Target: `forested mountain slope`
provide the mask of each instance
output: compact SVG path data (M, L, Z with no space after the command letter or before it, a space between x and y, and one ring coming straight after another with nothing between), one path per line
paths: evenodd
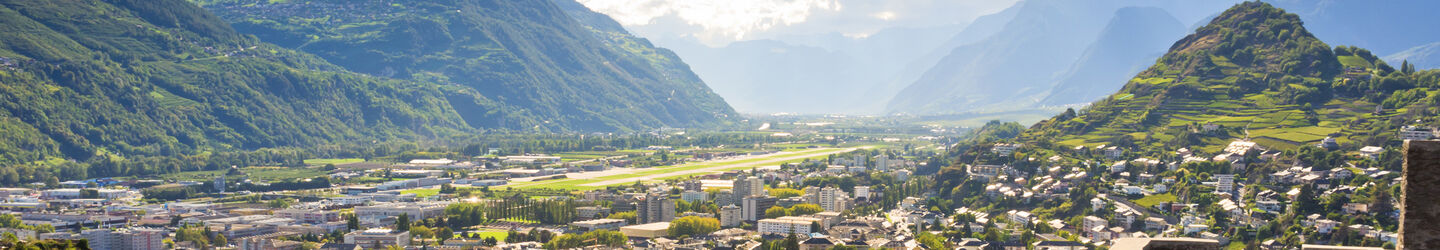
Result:
M1396 130L1403 125L1435 125L1440 101L1440 71L1415 71L1413 66L1394 68L1364 49L1344 46L1333 48L1316 38L1303 27L1299 17L1265 3L1247 2L1231 8L1197 31L1175 43L1153 66L1134 77L1118 92L1078 112L1068 111L1051 119L1038 123L1021 135L1020 140L1044 147L1060 149L1081 145L1118 145L1148 152L1167 152L1187 147L1198 152L1216 153L1232 140L1247 138L1274 149L1294 149L1299 146L1313 144L1328 136L1336 138L1343 147L1378 146L1396 142ZM1220 125L1212 130L1204 124Z
M304 1L214 0L201 3L235 26L241 33L254 34L262 40L317 55L349 70L382 77L434 82L476 91L501 106L497 109L468 105L474 99L450 98L459 114L469 123L478 127L524 128L525 124L547 131L629 131L663 127L711 127L733 117L735 112L672 54L624 32L602 15L580 15L589 25L582 24L554 2L486 0L445 1L326 0ZM585 14L572 2L562 2L575 14Z
M345 141L429 138L472 131L472 126L461 120L447 99L470 98L476 109L494 110L492 103L472 91L406 81L387 80L346 72L317 58L266 44L237 33L210 13L182 0L54 0L48 1L0 0L0 89L0 164L42 162L57 164L65 159L85 161L99 156L116 159L161 155L168 156L208 154L212 152L320 144ZM103 169L90 172L100 175L143 174L148 170ZM84 177L84 169L66 176ZM7 174L4 183L17 181ZM15 178L37 178L27 173Z

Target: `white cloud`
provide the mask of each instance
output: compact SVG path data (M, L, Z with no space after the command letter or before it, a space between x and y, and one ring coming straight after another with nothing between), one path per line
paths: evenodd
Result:
M770 30L775 27L791 25L803 22L816 12L829 11L839 11L843 8L837 0L686 0L678 1L656 0L580 0L581 3L594 10L609 15L625 26L641 26L650 25L661 17L672 15L692 26L698 26L701 30L688 34L704 41L724 41L745 40L750 32Z
M608 15L636 33L654 39L693 39L709 46L721 46L736 41L777 38L800 35L839 34L854 38L861 38L883 29L895 27L935 27L967 23L976 17L995 12L1012 5L1019 0L577 0L591 9Z

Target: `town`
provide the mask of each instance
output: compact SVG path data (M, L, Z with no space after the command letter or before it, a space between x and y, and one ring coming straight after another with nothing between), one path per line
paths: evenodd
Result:
M912 143L933 143L936 137L924 136L909 139L869 138L870 143L847 143L837 147L787 142L748 151L650 146L611 156L494 155L495 149L465 160L417 159L395 163L355 162L306 167L324 175L267 184L251 178L275 169L234 167L205 176L205 181L86 179L0 189L1 228L6 239L87 240L91 249L394 249L533 249L596 248L703 249L1123 249L1127 246L1166 243L1272 249L1335 244L1386 247L1396 245L1398 209L1392 193L1401 181L1398 170L1383 163L1399 156L1396 148L1368 146L1346 152L1330 139L1289 152L1267 149L1251 141L1235 140L1211 154L1183 148L1164 155L1140 155L1138 149L1112 145L1083 147L1037 159L1030 145L972 139L949 145L951 153L974 152L966 161L945 158L945 146L911 147ZM1396 133L1405 141L1440 138L1433 129L1409 125Z

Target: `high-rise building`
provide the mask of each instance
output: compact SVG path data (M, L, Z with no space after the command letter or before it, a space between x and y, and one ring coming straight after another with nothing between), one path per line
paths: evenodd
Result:
M821 189L819 187L815 187L811 186L812 187L805 187L803 190L803 198L805 203L818 204L820 203L820 199L819 194Z
M742 199L742 211L744 220L749 221L755 221L764 217L764 211L775 205L777 201L776 198L763 196L751 196Z
M741 207L731 204L720 208L720 221L722 227L732 227L739 226L744 219Z
M854 197L858 199L861 198L869 199L870 193L869 191L870 187L866 186L855 186L854 189L855 193Z
M110 229L90 229L82 232L81 234L89 243L89 248L99 250L136 250L163 249L165 246L162 241L167 235L166 231L151 229L122 229L113 231Z
M637 219L643 224L659 222L667 222L675 219L675 203L669 199L667 195L663 194L656 194L652 193L647 195L637 206Z
M825 211L836 212L844 211L848 205L848 194L839 188L831 187L821 188L818 195L818 203Z
M721 190L715 194L714 200L716 205L718 206L735 205L739 206L739 199L735 198L734 193L730 190Z
M748 176L741 178L737 177L733 184L734 195L741 198L753 196L765 196L764 181L753 176Z
M703 191L703 183L699 180L695 180L691 179L693 180L688 180L681 183L682 186L684 190L691 191Z
M704 191L698 191L693 190L689 191L681 192L681 199L687 202L692 203L703 201L708 201L709 197L708 193Z

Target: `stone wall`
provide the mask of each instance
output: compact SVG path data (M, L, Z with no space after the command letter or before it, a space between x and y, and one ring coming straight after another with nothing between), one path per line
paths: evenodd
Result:
M1405 143L1405 159L1401 198L1401 212L1398 249L1440 249L1440 141L1418 141L1412 140Z

